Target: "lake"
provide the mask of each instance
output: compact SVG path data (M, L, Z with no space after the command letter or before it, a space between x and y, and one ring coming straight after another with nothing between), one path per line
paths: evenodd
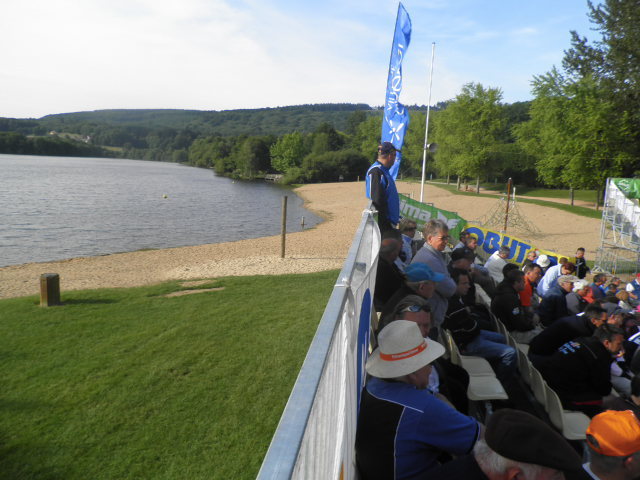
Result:
M216 176L212 170L191 167L173 163L119 159L0 155L0 266L49 261L130 251L225 242L280 234L282 196L288 195L287 232L300 231L303 216L306 228L316 225L321 219L303 208L303 201L288 189L263 181L247 182Z

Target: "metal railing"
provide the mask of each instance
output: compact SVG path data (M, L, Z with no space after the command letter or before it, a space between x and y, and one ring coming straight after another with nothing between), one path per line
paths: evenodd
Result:
M368 353L362 351L368 347L370 319L380 234L371 210L365 210L342 269L336 283L258 475L259 480L302 478L306 479L355 478L354 444L358 401L363 382L363 363Z

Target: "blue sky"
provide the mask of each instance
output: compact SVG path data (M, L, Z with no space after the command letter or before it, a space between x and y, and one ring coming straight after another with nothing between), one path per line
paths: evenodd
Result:
M379 105L383 103L389 56L398 2L383 0L179 0L3 0L0 9L0 117L39 117L47 114L113 108L177 108L207 110L270 107L308 103L346 102ZM455 0L405 0L404 5L412 19L412 39L404 64L404 89L400 100L406 104L427 104L429 66L432 42L436 43L432 96L432 103L453 98L468 81L502 89L505 103L530 99L530 80L560 63L573 29L591 39L595 37L588 21L586 0L575 0L523 2Z

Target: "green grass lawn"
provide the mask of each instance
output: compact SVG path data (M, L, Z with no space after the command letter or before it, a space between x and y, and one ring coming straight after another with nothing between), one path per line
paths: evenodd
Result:
M564 199L570 200L570 189L555 189L528 187L517 185L516 188L516 194L519 195L538 197ZM574 190L574 199L592 203L595 205L597 192L594 190ZM506 192L507 187L506 183L499 184L495 185L490 183L480 185L484 188L501 192ZM475 182L473 184L475 187Z
M223 286L225 290L170 298L160 296L180 288L176 282L141 288L62 292L63 307L40 308L36 297L0 300L0 379L0 479L230 479L255 478L333 286L338 272L331 271L314 274L223 278L197 288Z
M527 203L547 207L554 208L590 218L595 218L599 219L603 216L601 211L586 207L576 206L549 201L523 198L518 195L524 195L553 198L562 198L556 193L563 191L548 189L535 189L525 193L518 187L517 194L517 201L520 203ZM471 192L461 191L457 190L455 182L449 185L437 183L433 186L444 189L458 195L478 196L475 191ZM500 198L499 194L491 194L481 193L480 195L485 198ZM595 192L593 195L592 202L595 198ZM568 199L568 189L566 194ZM547 194L550 192L555 192L552 194ZM585 193L590 191L581 191ZM475 187L475 183L472 185Z

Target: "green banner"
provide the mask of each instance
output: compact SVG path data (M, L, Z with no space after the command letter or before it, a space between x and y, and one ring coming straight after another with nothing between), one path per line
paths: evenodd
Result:
M629 198L640 199L640 179L622 178L613 178L612 180L615 185Z
M459 234L465 227L468 222L455 213L439 209L433 206L428 205L412 199L400 193L400 216L406 218L414 220L417 224L420 230L426 222L432 218L443 220L449 227L449 234L451 238L451 242L455 245L458 241Z

